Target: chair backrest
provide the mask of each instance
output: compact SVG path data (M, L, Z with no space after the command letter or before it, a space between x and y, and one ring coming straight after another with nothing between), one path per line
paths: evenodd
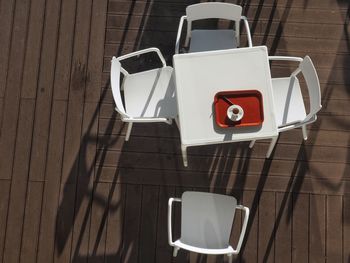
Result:
M321 102L321 96L320 85L317 73L312 61L310 57L306 56L300 64L299 67L305 79L307 86L310 99L310 111L305 120L306 121L307 121L313 118L316 114L322 107Z
M184 192L182 196L181 225L181 237L180 239L183 243L197 247L211 249L227 248L229 245L229 241L237 202L235 198L231 196L222 195L210 193L194 192Z
M208 2L206 3L200 3L191 5L186 8L186 12L187 20L191 22L197 20L214 18L231 20L236 21L240 21L242 12L242 7L238 5L228 3L214 2Z
M123 117L129 117L125 110L122 100L120 89L120 78L121 68L121 64L116 57L113 57L111 63L111 68L110 75L112 92L114 100L116 105L116 109L122 116Z
M235 21L235 27L236 37L239 36L239 24L241 17L242 11L242 7L238 5L228 3L216 2L207 2L205 3L200 3L191 5L186 8L187 24L187 35L189 36L192 29L192 21L204 19L210 19L214 18L221 19L225 19Z

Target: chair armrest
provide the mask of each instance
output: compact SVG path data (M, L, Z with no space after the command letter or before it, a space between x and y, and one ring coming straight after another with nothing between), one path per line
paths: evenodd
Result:
M284 56L270 56L268 57L270 61L274 60L279 61L286 61L301 62L303 61L303 58L298 57Z
M249 212L250 214L249 208L241 205L237 205L236 209L244 210L245 214L245 215L241 232L237 246L234 252L238 254L240 252L241 246L242 245L246 230L248 222L249 216Z
M248 17L242 16L241 17L241 18L243 21L247 32L248 46L250 47L254 46L252 44L251 32L250 31L249 24L247 18Z
M175 50L175 54L178 54L179 52L180 41L183 25L185 19L187 19L187 16L182 16L180 19L177 35L176 39Z
M157 117L151 118L153 117L145 118L138 118L130 117L126 117L121 120L125 122L141 123L145 123L160 122L164 122L170 124L171 124L171 121L168 120L170 119Z
M151 52L156 52L163 65L163 67L166 67L166 63L164 58L162 54L158 48L152 47L153 48L149 48L137 51L121 56L117 58L119 61L143 54Z
M181 199L179 198L169 198L168 205L168 242L171 247L172 245L173 247L174 243L172 240L172 204L174 201L177 202L181 202Z
M269 60L271 61L275 60L276 61L286 61L295 62L299 62L299 66L303 60L304 59L299 57L283 56L268 56ZM292 72L290 76L292 77L296 77L301 71L300 66L293 72Z
M301 120L290 122L278 127L278 131L281 132L296 128L301 127L301 126L315 122L317 119L317 115L312 113L308 113L304 120Z

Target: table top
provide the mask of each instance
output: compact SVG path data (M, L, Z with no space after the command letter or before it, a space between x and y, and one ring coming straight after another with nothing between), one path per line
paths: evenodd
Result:
M182 144L189 146L261 139L270 138L278 135L277 127L275 118L270 70L268 59L267 48L263 45L250 48L242 48L205 52L181 54L174 55L173 59L175 71L176 91L178 107L180 132L181 140ZM257 90L262 94L263 100L264 121L261 126L253 127L238 127L222 128L217 125L215 119L214 98L216 93L223 91L238 91L241 90Z

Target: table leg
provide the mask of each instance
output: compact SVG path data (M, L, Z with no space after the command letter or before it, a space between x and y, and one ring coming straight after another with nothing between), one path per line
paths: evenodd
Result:
M307 125L303 125L302 127L303 139L306 140L308 139L307 131L306 126Z
M266 156L266 158L269 158L275 146L278 139L278 136L274 137L273 136L268 150Z
M131 131L133 124L134 123L130 122L129 121L126 133L125 141L128 141L130 137Z
M253 148L254 144L255 144L256 140L252 140L249 145L249 148Z
M175 118L175 122L178 128L179 129L180 129L179 122L179 118L177 115Z
M186 167L188 166L187 153L187 147L185 145L181 145L181 147L183 162L184 166Z

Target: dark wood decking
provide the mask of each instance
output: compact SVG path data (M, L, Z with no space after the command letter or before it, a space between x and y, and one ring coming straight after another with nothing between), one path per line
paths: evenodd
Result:
M303 143L300 129L283 133L270 161L264 158L269 142L258 142L251 151L246 143L189 148L189 168L183 168L178 131L175 125L155 124L135 124L129 142L124 142L126 129L115 112L109 85L109 62L112 55L118 55L149 46L159 46L170 65L179 17L184 14L186 5L197 2L181 0L31 0L0 0L0 261L5 262L166 262L223 262L223 257L202 256L181 251L177 258L171 259L171 249L167 243L166 220L168 197L181 195L184 190L211 191L232 194L243 204L251 208L251 215L243 250L234 262L350 262L350 88L350 5L348 0L265 0L229 1L242 5L250 23L254 45L267 44L270 55L311 55L318 72L322 88L323 108L316 123L309 127L309 140ZM290 71L290 66L275 62L272 66L274 76ZM238 233L242 218L238 215L233 233ZM175 209L176 222L179 223L179 210ZM175 232L178 237L179 227L176 223Z

